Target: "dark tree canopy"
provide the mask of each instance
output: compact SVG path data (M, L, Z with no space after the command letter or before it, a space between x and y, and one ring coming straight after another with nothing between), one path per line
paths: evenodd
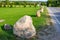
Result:
M48 0L47 5L48 6L54 6L55 7L60 6L60 0Z

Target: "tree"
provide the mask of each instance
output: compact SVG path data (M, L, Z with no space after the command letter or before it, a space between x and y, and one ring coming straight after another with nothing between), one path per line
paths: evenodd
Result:
M48 6L56 6L56 0L48 0L47 5Z
M26 3L27 5L26 1L23 1L24 8L25 6L26 8Z
M60 0L48 0L47 5L48 6L52 6L57 7L55 6L60 6Z
M34 3L34 7L38 6L37 5L37 3Z
M0 8L1 6L1 0L0 1Z
M9 5L9 0L5 0L7 5Z

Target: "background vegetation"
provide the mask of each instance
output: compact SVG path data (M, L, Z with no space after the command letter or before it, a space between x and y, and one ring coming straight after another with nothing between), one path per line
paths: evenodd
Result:
M50 6L55 7L59 7L60 5L60 0L48 0L47 5L48 6L49 6L52 7Z
M21 7L21 5L25 7L27 6L25 5L29 5L31 8L32 4L35 8L36 7L39 5L39 6L42 5L46 5L46 2L34 1L12 1L6 0L4 1L0 1L0 7L11 7L9 8L14 7Z

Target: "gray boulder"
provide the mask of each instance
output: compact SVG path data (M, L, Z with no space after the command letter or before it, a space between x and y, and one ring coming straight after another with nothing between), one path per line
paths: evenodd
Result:
M13 32L16 36L24 38L30 38L36 35L36 31L34 27L32 22L32 18L29 16L26 15L24 16L15 23L13 28Z

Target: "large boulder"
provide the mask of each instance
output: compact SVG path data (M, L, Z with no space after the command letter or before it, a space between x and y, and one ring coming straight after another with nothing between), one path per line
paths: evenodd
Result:
M32 23L32 18L29 16L26 15L24 16L15 23L17 24L14 24L13 31L14 34L19 37L26 38L30 38L36 35L36 31Z

